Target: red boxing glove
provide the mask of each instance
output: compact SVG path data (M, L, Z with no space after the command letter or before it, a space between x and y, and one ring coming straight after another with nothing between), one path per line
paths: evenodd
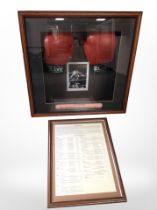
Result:
M86 42L84 44L84 48L85 54L90 64L94 65L97 64L101 64L111 62L114 56L115 51L117 43L117 41L115 33L109 32L92 32L94 33L90 33L90 34L87 38Z
M44 39L44 51L45 51L44 55L44 59L46 64L55 65L65 65L68 61L71 55L72 55L73 45L73 38L71 33L67 32L60 32L62 33L50 34L46 35Z

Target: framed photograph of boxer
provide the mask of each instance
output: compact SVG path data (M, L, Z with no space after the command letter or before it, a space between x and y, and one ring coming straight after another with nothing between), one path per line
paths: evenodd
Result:
M126 202L126 197L117 161L112 142L108 125L107 119L99 119L69 120L49 121L49 157L48 162L48 207L59 207L79 205L85 205L109 203L122 202Z
M102 12L91 11L87 12L79 11L19 11L18 13L24 60L27 83L31 112L32 117L41 116L70 115L91 114L125 113L126 111L134 63L137 47L142 16L142 12L138 11L110 12L100 11Z
M89 63L87 62L70 62L68 63L67 64L67 91L88 91L89 75Z

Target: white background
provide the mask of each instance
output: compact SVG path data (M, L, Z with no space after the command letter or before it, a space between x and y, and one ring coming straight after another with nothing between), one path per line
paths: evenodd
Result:
M127 203L101 205L95 206L71 207L71 209L126 210L157 210L157 204L157 122L157 30L157 8L155 0L140 1L133 0L47 0L5 0L0 2L0 109L0 210L43 210L47 208L47 153L48 131L47 120L53 118L31 118L30 114L28 97L24 69L22 52L17 15L17 10L94 10L111 11L118 10L122 11L127 10L140 10L144 12L142 22L139 43L134 67L134 71L126 114L107 115L118 160L128 200Z

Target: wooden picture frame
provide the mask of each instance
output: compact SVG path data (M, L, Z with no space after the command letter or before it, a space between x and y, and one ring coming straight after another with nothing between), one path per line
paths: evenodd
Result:
M51 119L48 124L49 131L48 152L49 150L48 159L48 207L59 207L79 205L85 205L109 203L120 202L126 202L126 197L120 173L117 160L112 141L106 117L105 119L100 119L66 120L51 121Z
M97 114L125 113L127 105L128 98L134 63L137 46L138 42L142 13L138 11L127 11L119 12L115 11L109 12L102 11L98 12L94 11L87 12L75 11L19 11L18 13L25 68L31 113L32 117L51 116L64 115ZM67 91L67 67L70 62L89 62L89 81L88 88L83 92L81 88L71 91ZM84 76L76 68L76 78L83 76L76 84L80 86ZM57 46L53 38L55 37L63 43ZM90 40L95 43L91 45ZM94 39L91 38L94 32ZM92 50L91 46L95 47ZM46 43L48 39L49 44ZM108 46L108 40L110 43Z

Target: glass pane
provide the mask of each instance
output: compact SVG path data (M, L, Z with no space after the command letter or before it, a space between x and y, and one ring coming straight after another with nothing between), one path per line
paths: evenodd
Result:
M126 18L122 17L108 18L81 17L81 18L70 17L44 18L29 18L25 18L26 33L30 70L31 74L34 98L35 109L37 113L49 113L75 111L103 111L122 110L124 101L124 96L128 74L128 70L134 35L136 21L136 17Z

